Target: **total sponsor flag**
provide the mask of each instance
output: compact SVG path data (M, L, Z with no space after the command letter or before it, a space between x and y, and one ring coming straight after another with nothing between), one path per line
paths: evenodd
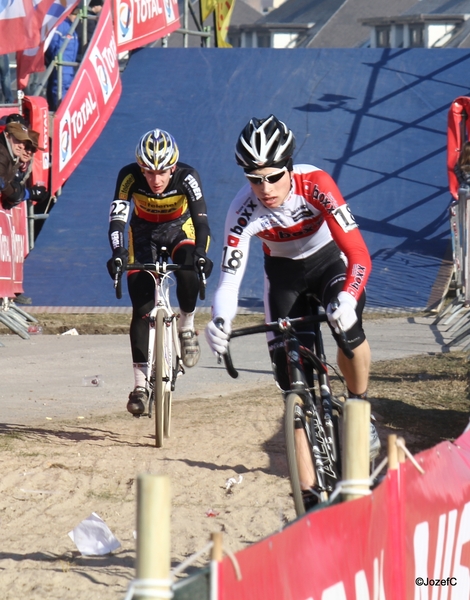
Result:
M219 48L231 48L232 46L228 43L226 41L228 30L235 3L235 0L217 0L215 11L216 19L215 18L216 26L216 46Z
M98 137L112 113L120 97L121 89L117 51L111 15L111 0L105 1L92 41L70 88L54 116L52 154L51 192L55 193L71 174Z
M0 54L5 54L28 48L32 48L36 46L40 43L40 31L44 16L53 2L53 0L0 0Z
M169 34L180 26L177 0L113 0L115 34L117 42L118 52L128 51L152 42Z
M29 73L40 72L45 71L44 58L45 43L54 28L60 24L73 9L78 4L78 0L54 0L44 16L40 30L40 44L32 48L28 48L18 51L16 56L17 60L17 85L18 89L24 89L28 82Z
M217 2L217 0L200 0L200 8L201 22L204 22L209 16L216 8Z

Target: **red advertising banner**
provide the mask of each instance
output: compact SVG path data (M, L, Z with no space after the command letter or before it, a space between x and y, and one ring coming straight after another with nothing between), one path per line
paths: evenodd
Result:
M28 252L27 231L27 222L26 203L23 202L18 206L10 210L6 210L0 209L0 298L9 298L14 297L14 294L23 292L23 267L24 259Z
M54 116L52 154L51 192L55 193L72 173L99 136L119 100L121 89L121 83L111 13L111 0L105 0L103 8L91 43L70 88Z
M447 166L450 191L454 199L458 200L458 194L459 184L456 176L454 172L454 167L459 157L464 142L470 140L470 97L458 97L451 105L448 114L447 143Z
M118 53L141 47L167 35L180 27L178 5L177 0L113 0L114 19Z
M389 470L384 480L369 496L308 513L281 532L243 550L235 555L239 570L228 556L219 564L217 574L218 600L249 600L263 598L274 600L445 600L470 598L470 430L453 443L445 442L416 456L418 468L409 459L396 470Z
M39 147L43 149L38 151L34 154L33 163L33 169L31 175L31 185L43 185L49 189L50 164L49 163L50 146L49 127L49 118L48 105L46 99L39 96L31 97L25 96L23 100L23 113L28 118L31 129L39 133Z
M407 500L405 507L406 571L406 586L407 598L419 600L436 600L470 598L470 430L453 443L445 442L417 456L419 464L425 473L419 473L413 465L408 462L404 465L404 484Z
M10 0L5 2L0 2L0 54L5 54L14 52L28 48L32 48L38 46L40 42L40 32L44 17L54 0Z

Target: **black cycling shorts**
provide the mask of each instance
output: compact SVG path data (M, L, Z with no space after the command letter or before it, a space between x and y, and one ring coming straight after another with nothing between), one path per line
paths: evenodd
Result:
M173 261L175 251L183 244L195 245L195 229L191 218L187 212L177 219L161 223L155 223L136 218L131 219L129 230L129 262L148 263L153 263L161 247L166 247Z
M265 309L267 321L274 321L280 318L288 317L293 318L312 314L312 301L311 296L326 309L331 299L337 296L343 289L346 276L346 266L341 253L335 242L332 241L311 256L304 259L296 260L279 257L273 257L265 255L264 264L269 286L267 296L267 305ZM362 325L362 314L366 299L364 291L358 302L356 309L358 320L355 324L346 334L351 349L358 347L366 338ZM335 339L338 344L339 338L330 327ZM269 343L270 347L275 344L274 340Z

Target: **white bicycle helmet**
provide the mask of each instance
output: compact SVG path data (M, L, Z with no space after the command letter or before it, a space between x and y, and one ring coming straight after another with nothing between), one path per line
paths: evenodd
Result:
M235 156L238 164L248 171L266 167L277 167L281 168L289 164L295 147L295 138L293 132L281 121L277 119L273 114L264 119L252 118L242 131L236 145Z
M144 134L140 139L137 145L135 153L137 162L141 168L155 171L168 169L177 163L179 156L179 151L175 140L172 135L165 131L160 129L155 129Z

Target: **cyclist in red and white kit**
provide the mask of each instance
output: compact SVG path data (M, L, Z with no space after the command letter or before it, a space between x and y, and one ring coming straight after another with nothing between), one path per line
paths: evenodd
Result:
M212 321L206 326L206 338L213 352L225 354L232 323L237 311L239 290L247 264L251 237L256 236L262 240L264 253L265 290L264 297L266 321L274 321L280 318L305 316L311 312L311 304L307 294L312 295L325 308L333 334L338 344L337 361L346 381L350 398L366 398L371 360L369 347L362 325L362 314L365 302L365 286L371 270L371 258L354 218L332 177L317 167L307 164L293 165L292 157L295 146L294 134L283 122L272 115L264 119L252 118L240 134L235 152L237 163L244 169L248 182L238 193L232 202L226 218L220 280L213 300ZM282 389L287 389L285 359L282 342L272 334L268 334L268 344L276 380ZM340 329L344 331L355 356L348 359L340 347ZM371 460L379 453L381 443L371 422ZM333 298L338 298L339 307L333 310L330 303ZM223 330L214 322L223 318Z

